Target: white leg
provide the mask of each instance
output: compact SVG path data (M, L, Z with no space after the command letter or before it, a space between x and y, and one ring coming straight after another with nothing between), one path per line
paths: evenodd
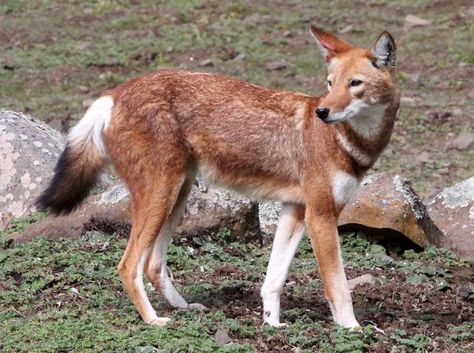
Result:
M340 325L347 328L353 328L359 326L354 314L350 290L344 269L340 246L338 245L337 261L339 265L334 270L330 277L330 281L332 282L332 288L334 288L333 303L329 300L329 305L335 322Z
M166 254L172 235L168 221L163 227L161 232L155 241L154 246L149 258L148 269L148 276L155 286L155 287L159 287L164 297L173 307L182 308L187 308L188 305L184 298L179 294L169 279L166 262Z
M287 277L290 265L305 229L304 222L304 208L298 205L286 204L283 207L275 236L265 279L261 289L261 296L263 300L263 314L264 322L271 326L278 327L285 326L279 321L280 307L280 295Z
M148 299L144 286L143 277L144 265L149 252L149 250L141 257L139 262L137 268L136 276L134 280L140 296L143 300L144 304L144 308L148 317L150 317L150 321L146 323L163 326L171 319L164 317L157 317L156 313Z

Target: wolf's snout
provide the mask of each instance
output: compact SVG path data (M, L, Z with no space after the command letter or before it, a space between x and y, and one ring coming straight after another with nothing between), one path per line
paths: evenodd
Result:
M329 114L330 110L330 109L325 107L321 107L316 109L316 113L319 118L324 121L326 120Z

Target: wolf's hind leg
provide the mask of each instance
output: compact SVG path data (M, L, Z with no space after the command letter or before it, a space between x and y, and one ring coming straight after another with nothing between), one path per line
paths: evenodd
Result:
M167 270L167 257L166 253L174 232L181 220L185 209L186 202L192 187L193 178L191 177L186 179L182 186L175 204L168 218L159 235L156 239L152 250L150 253L146 267L146 275L155 288L160 291L171 306L178 308L193 308L203 310L207 308L201 304L197 303L188 304L185 299L181 296L172 283Z
M144 321L151 324L164 325L170 319L157 316L155 310L153 309L145 291L143 281L143 274L147 260L155 242L163 233L163 229L166 228L167 219L174 204L184 179L184 176L171 176L163 175L156 175L154 179L156 183L145 185L143 183L140 190L136 184L132 192L132 228L130 238L123 256L118 267L118 271L124 285L132 301L137 308Z

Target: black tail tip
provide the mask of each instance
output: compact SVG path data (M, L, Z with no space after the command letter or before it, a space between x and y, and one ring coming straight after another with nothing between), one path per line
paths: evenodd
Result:
M87 196L94 185L100 172L100 168L89 166L82 162L80 153L74 151L68 144L61 154L55 167L53 177L48 186L40 195L37 199L35 203L39 210L47 210L56 215L67 214L74 210Z
M58 216L59 215L67 214L73 211L78 205L74 203L65 203L64 200L58 200L56 196L57 189L56 191L52 182L45 191L43 191L40 195L35 201L36 208L40 211L48 211L54 215Z

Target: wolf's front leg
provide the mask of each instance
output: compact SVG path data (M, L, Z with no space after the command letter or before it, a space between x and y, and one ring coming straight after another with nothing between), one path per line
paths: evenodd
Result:
M336 222L336 218L331 212L325 213L308 206L306 210L305 221L314 251L318 261L327 299L334 319L337 324L347 328L353 328L359 326L355 318L353 310L352 300L343 265Z
M304 231L304 207L299 205L289 204L284 204L276 232L266 276L261 291L261 296L263 300L263 314L264 322L271 326L278 327L284 326L285 324L280 323L280 295L287 277L289 268Z

